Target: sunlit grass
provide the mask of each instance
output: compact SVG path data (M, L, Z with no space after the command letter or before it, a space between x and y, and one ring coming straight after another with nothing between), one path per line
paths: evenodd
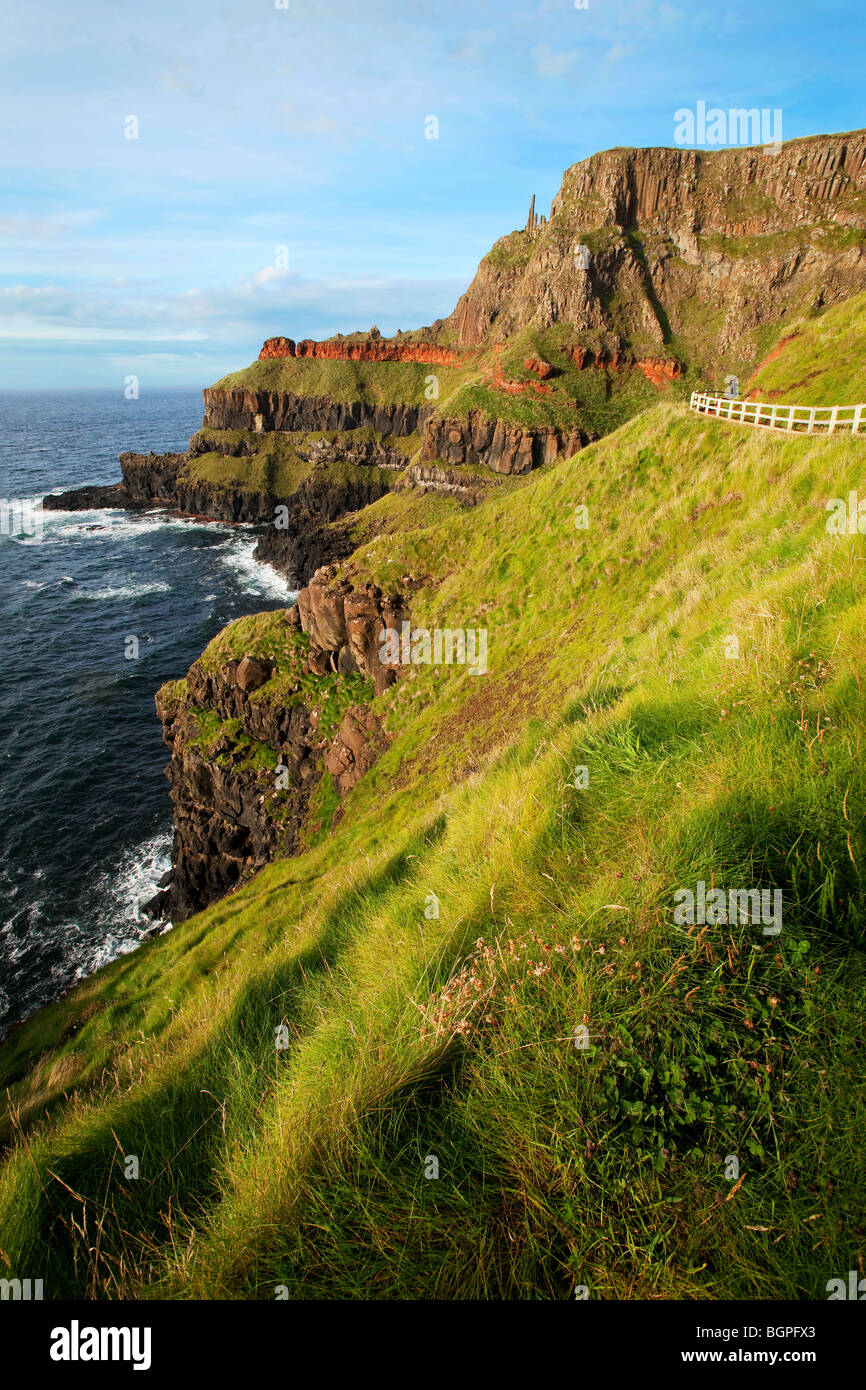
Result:
M10 1036L0 1051L10 1104L0 1188L0 1245L11 1275L45 1277L48 1295L272 1298L278 1284L295 1297L565 1298L585 1284L593 1297L813 1298L862 1251L862 1018L866 783L862 755L866 598L864 538L827 535L825 502L863 484L863 448L856 440L772 439L660 406L571 460L466 512L420 514L393 538L366 541L344 571L398 589L409 575L416 625L489 628L489 674L416 668L378 702L392 745L350 795L339 827L297 859L274 863L245 888L104 970ZM784 892L784 931L768 938L756 924L683 928L673 920L674 893L701 880L727 888L772 887ZM242 654L253 639L291 668L297 654L278 618L266 614L219 638L206 661ZM123 1177L128 1154L140 1157L140 1179ZM728 1158L737 1158L742 1184L726 1177ZM588 529L574 526L577 506L588 506ZM274 1049L280 1024L290 1046Z

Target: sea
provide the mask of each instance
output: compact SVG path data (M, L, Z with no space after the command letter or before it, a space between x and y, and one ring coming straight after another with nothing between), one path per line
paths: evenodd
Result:
M257 530L152 511L42 512L44 494L120 480L118 452L182 451L203 416L200 391L179 390L127 400L121 392L0 392L0 983L0 1035L112 959L135 949L155 925L141 910L170 864L172 822L165 768L169 757L154 710L154 693L164 681L182 677L210 639L232 618L290 603L289 586L275 571L253 559Z

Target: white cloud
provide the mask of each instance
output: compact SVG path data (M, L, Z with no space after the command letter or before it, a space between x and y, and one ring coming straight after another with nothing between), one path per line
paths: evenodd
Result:
M0 285L0 342L64 342L99 345L106 343L192 343L206 341L232 345L240 366L252 356L254 346L273 334L325 337L336 331L350 331L374 322L416 327L450 311L465 286L462 282L381 276L304 278L269 266L249 277L240 277L231 284L206 290L188 289L156 296L148 285L67 288L54 285Z
M54 212L42 215L29 213L13 214L0 214L0 239L20 240L60 238L98 221L102 215L97 209Z
M255 283L261 285L268 284L276 280L283 280L289 273L288 269L271 264L264 267L255 274L253 278Z
M467 64L477 64L482 61L485 56L485 50L496 41L499 36L498 30L490 29L469 31L451 49L451 56L455 61Z
M558 53L553 51L549 45L535 45L530 52L534 61L537 74L542 77L551 78L562 77L568 72L579 57L578 51L574 50Z

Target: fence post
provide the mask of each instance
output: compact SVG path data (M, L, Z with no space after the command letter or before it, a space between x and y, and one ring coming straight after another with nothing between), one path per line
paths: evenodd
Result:
M835 431L838 418L839 407L833 407L828 428L828 433L832 434Z

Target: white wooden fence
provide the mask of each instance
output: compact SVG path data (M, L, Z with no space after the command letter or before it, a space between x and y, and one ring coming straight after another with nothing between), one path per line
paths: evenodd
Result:
M766 429L813 434L830 434L838 432L857 434L866 429L866 405L817 407L767 404L694 392L691 397L690 408L698 413Z

